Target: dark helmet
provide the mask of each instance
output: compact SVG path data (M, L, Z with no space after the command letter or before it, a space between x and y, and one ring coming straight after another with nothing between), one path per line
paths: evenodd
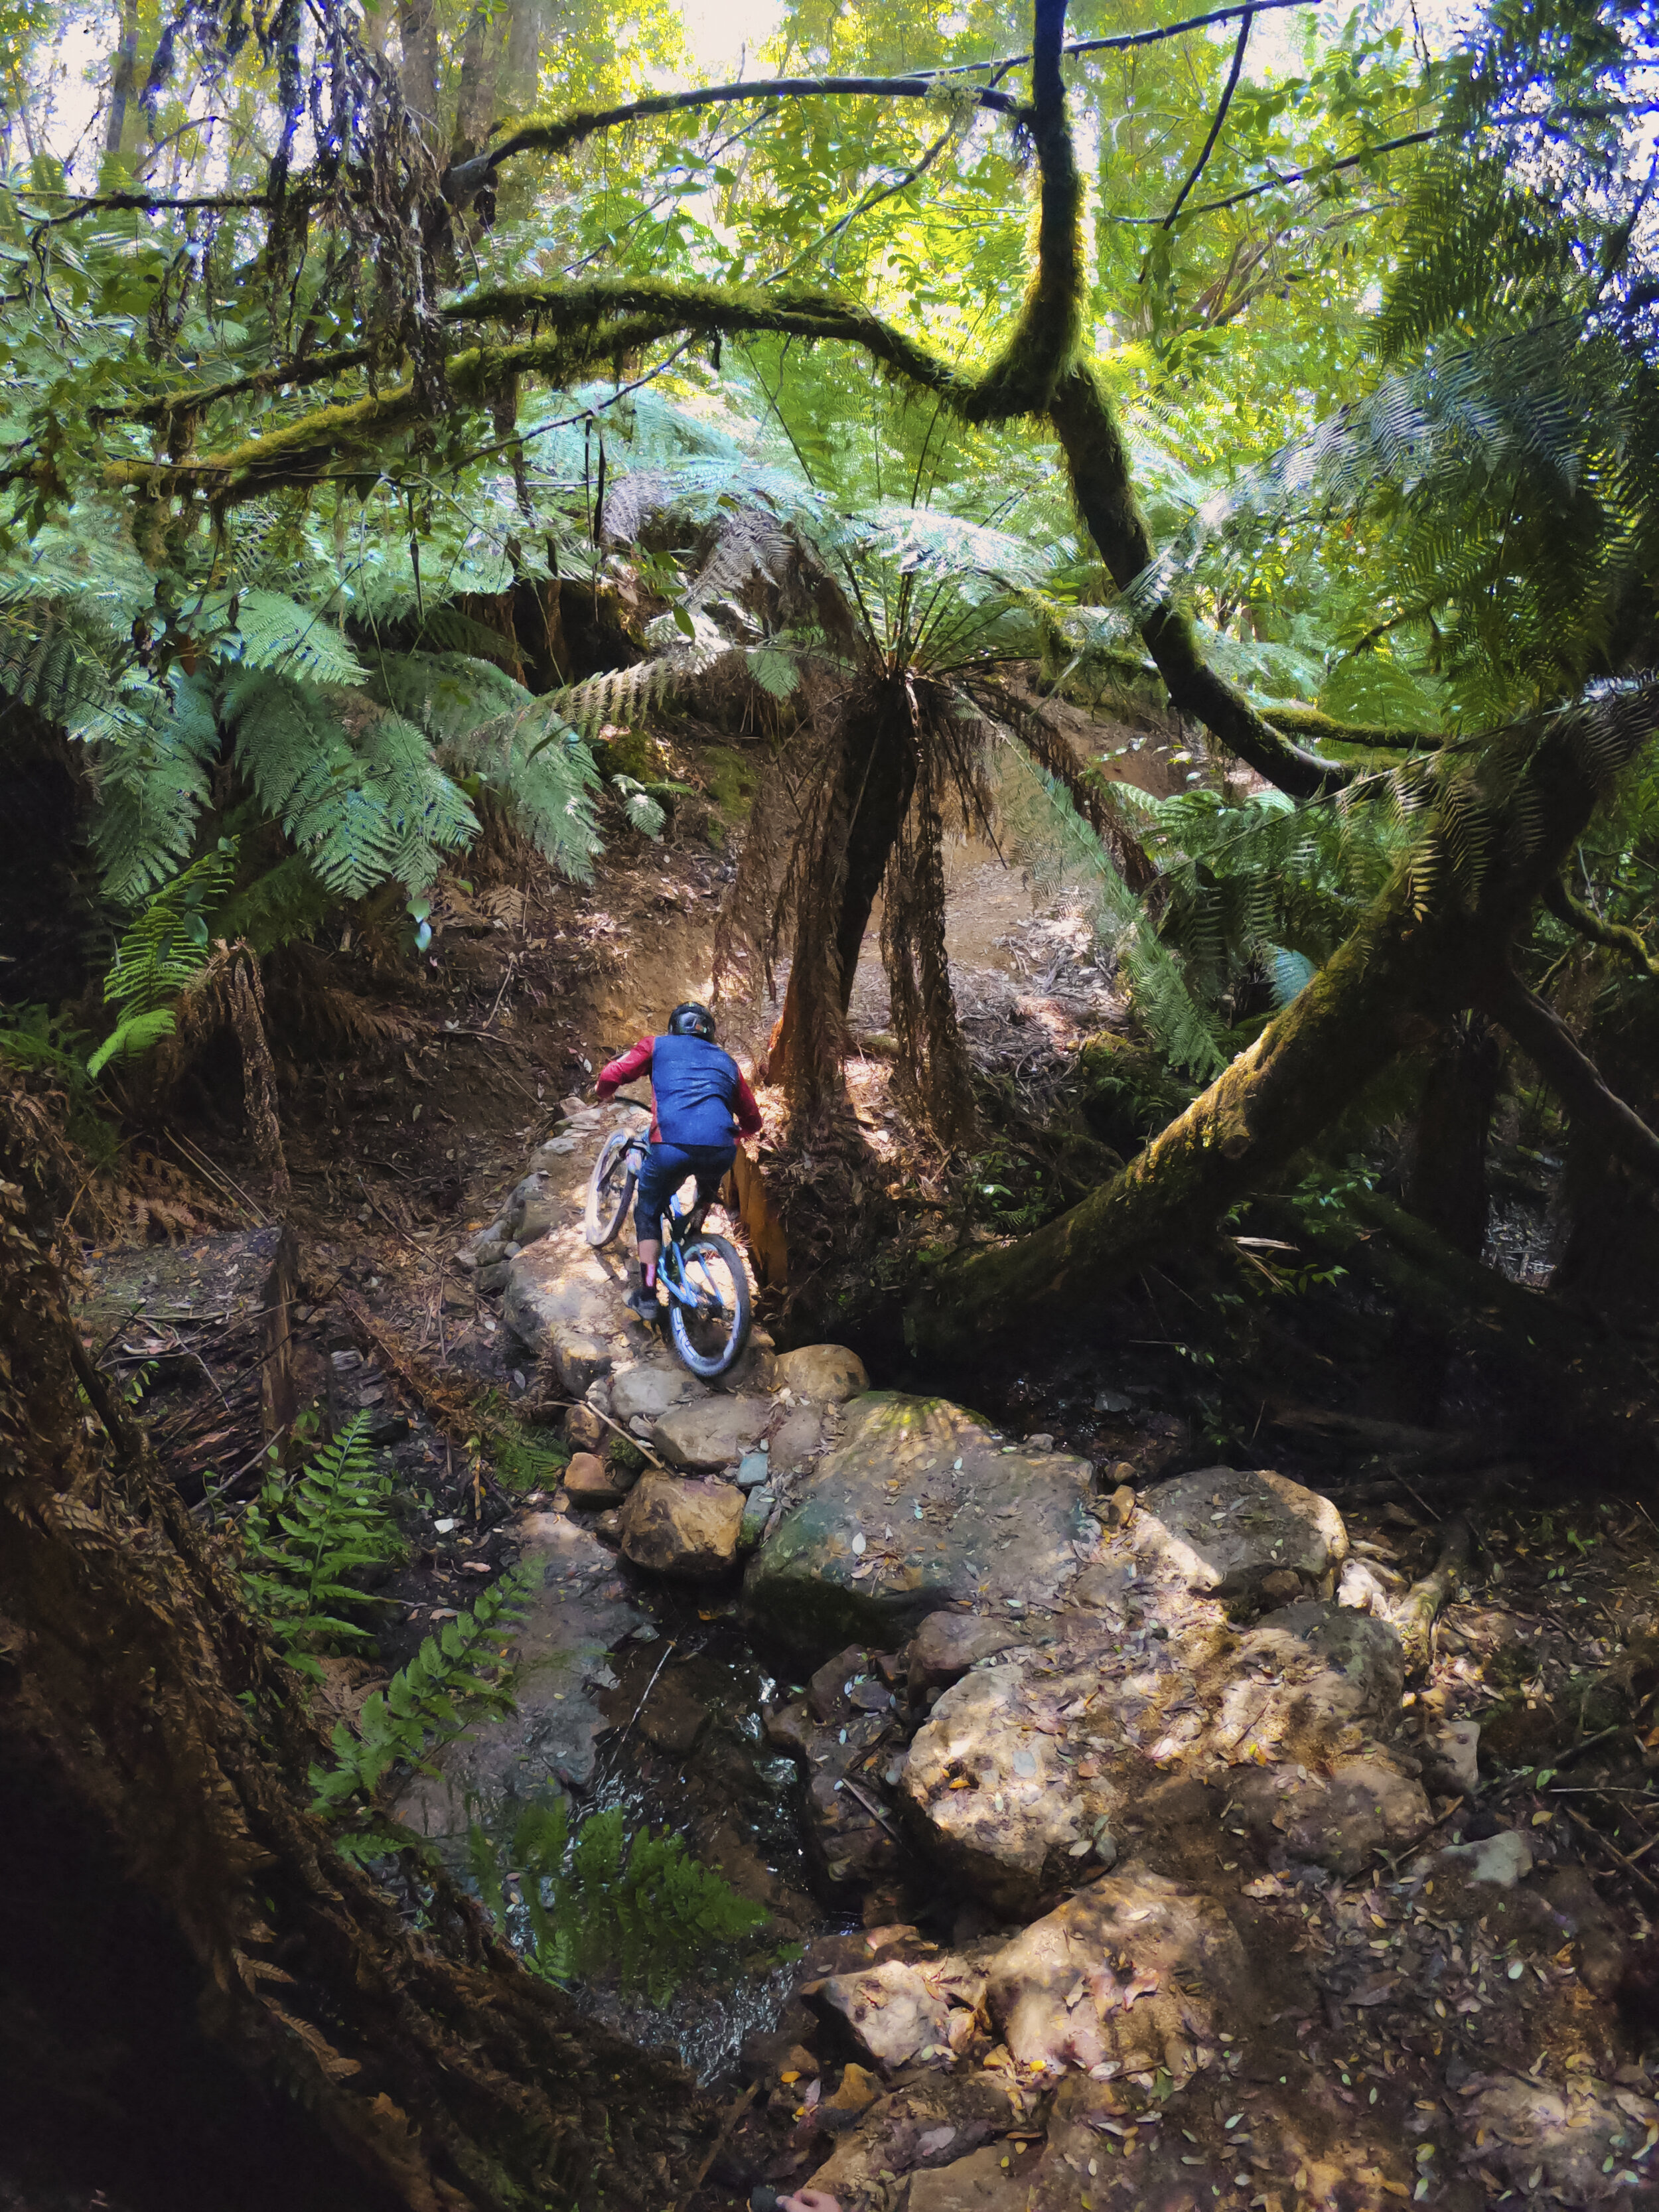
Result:
M715 1032L714 1017L707 1006L699 1002L689 1001L679 1005L672 1012L668 1024L668 1034L674 1036L696 1036L712 1042Z

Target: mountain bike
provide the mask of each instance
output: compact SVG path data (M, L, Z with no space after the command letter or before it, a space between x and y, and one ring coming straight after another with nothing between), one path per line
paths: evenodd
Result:
M729 1240L703 1231L705 1207L697 1202L687 1206L676 1192L664 1217L658 1280L667 1298L669 1334L677 1354L691 1374L708 1381L728 1372L745 1347L752 1322L749 1281L741 1256ZM623 1225L648 1148L648 1125L614 1130L602 1146L587 1184L584 1230L586 1243L596 1249L612 1243ZM643 1103L618 1091L617 1097L637 1107Z

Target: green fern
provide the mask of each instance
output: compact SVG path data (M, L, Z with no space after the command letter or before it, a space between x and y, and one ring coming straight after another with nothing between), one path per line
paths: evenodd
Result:
M521 1883L526 1961L546 1979L561 1984L609 1975L624 1992L641 1992L653 2005L667 2004L688 1974L707 1965L710 1956L750 1945L770 1919L764 1909L741 1896L718 1872L696 1862L678 1835L640 1830L629 1838L622 1807L590 1815L571 1837L567 1802L561 1798L555 1805L526 1807L513 1832L510 1861ZM476 1825L469 1833L469 1856L481 1896L505 1933L513 1923L498 1848Z
M313 1651L341 1644L373 1647L374 1637L351 1615L377 1601L362 1589L361 1577L404 1559L407 1550L392 1516L391 1477L378 1468L367 1442L369 1415L359 1413L334 1441L291 1482L280 1473L270 1475L242 1522L244 1587L252 1606L267 1622L296 1666L320 1679Z
M210 935L207 915L221 901L235 872L235 841L228 840L152 895L123 933L104 983L104 1001L123 1009L116 1028L88 1060L87 1074L94 1079L116 1060L138 1057L175 1031L174 1004L207 962Z
M439 1743L453 1739L474 1716L512 1711L510 1650L504 1641L520 1620L542 1571L529 1562L505 1574L482 1595L473 1608L445 1623L439 1637L426 1637L414 1657L394 1675L386 1689L365 1699L355 1732L342 1721L331 1738L337 1761L330 1769L313 1765L309 1774L315 1812L330 1818L368 1810L386 1778L399 1765L429 1772L431 1753Z
M210 642L216 658L246 667L273 670L317 684L356 684L362 680L367 672L331 620L279 592L255 588L210 594L196 616L191 628Z

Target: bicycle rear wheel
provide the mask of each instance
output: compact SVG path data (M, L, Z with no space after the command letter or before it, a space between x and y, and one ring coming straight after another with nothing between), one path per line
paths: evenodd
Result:
M627 1129L617 1129L605 1141L590 1176L586 1194L584 1231L588 1245L599 1249L615 1239L625 1218L636 1183L636 1164L632 1149L636 1133Z
M678 1356L693 1374L707 1381L727 1372L738 1358L749 1338L751 1317L748 1278L740 1255L727 1239L699 1232L679 1249L683 1285L697 1302L690 1308L670 1292L670 1331Z

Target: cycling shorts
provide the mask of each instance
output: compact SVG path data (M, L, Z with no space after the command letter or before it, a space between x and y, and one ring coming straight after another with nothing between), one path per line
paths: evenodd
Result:
M715 1146L683 1146L660 1142L647 1146L646 1161L639 1175L635 1209L635 1234L650 1239L659 1236L661 1220L674 1194L689 1176L696 1175L699 1203L712 1202L724 1177L730 1172L735 1156L735 1144Z

